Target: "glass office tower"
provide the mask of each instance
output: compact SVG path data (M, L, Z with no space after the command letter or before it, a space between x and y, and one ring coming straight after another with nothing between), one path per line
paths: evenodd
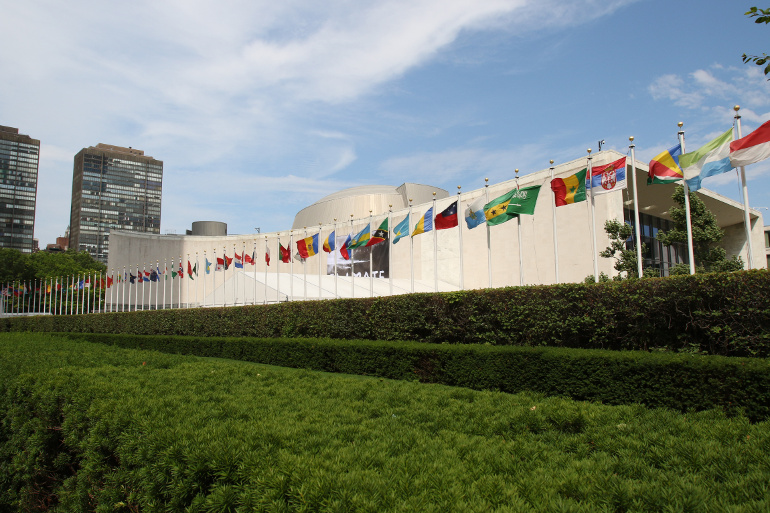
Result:
M144 150L101 144L83 149L75 156L74 163L70 233L70 248L87 251L96 259L106 264L109 252L109 234L112 229L160 234L163 162L144 155Z
M31 253L33 249L33 239L35 220L36 198L39 164L40 141L19 133L17 128L0 126L0 247L17 249L25 253Z

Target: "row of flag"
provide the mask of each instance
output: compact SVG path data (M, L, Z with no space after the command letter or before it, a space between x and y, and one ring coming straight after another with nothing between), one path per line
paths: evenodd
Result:
M648 183L669 183L685 179L690 191L695 191L701 188L703 179L727 172L733 169L762 161L770 157L770 120L746 136L733 141L733 129L731 128L694 152L682 153L681 143L676 145L653 158L649 167Z

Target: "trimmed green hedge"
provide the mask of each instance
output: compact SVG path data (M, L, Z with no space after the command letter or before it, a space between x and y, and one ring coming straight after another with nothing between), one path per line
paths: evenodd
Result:
M734 356L770 356L770 273L765 270L590 284L572 284L505 288L446 293L413 294L388 297L295 302L263 306L167 310L141 312L1 319L1 331L87 332L162 335L281 337L313 337L343 339L396 340L415 340L420 342L565 347L593 349L636 350L660 349Z
M382 379L369 379L229 361L217 361L71 341L45 334L0 334L0 512L134 512L307 512L550 512L677 511L748 513L770 510L770 427L767 422L752 424L743 416L728 418L716 411L682 414L666 409L648 409L639 405L614 407L529 393L506 394Z
M343 341L316 339L270 339L82 334L69 334L71 338L131 348L156 350L161 352L233 359L289 367L408 380L514 393L528 391L619 405L640 403L650 407L666 407L682 411L718 408L730 414L742 413L754 420L770 419L770 362L762 359L731 358L682 354L499 346L430 344L411 342Z

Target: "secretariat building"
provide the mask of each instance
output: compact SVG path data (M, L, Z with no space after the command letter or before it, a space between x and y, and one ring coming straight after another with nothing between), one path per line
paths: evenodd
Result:
M146 155L141 150L99 143L94 147L85 148L75 155L74 162L69 247L81 251L85 250L96 259L104 263L108 261L110 231L115 230L152 234L160 234L163 162Z
M33 239L35 220L36 198L39 164L40 141L19 133L17 128L0 126L0 247L17 249L24 253L31 253L33 249Z

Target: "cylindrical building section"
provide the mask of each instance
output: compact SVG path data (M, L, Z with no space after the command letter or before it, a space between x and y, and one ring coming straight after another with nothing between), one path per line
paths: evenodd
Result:
M213 221L198 221L192 223L191 235L198 236L227 236L227 224L223 222Z

